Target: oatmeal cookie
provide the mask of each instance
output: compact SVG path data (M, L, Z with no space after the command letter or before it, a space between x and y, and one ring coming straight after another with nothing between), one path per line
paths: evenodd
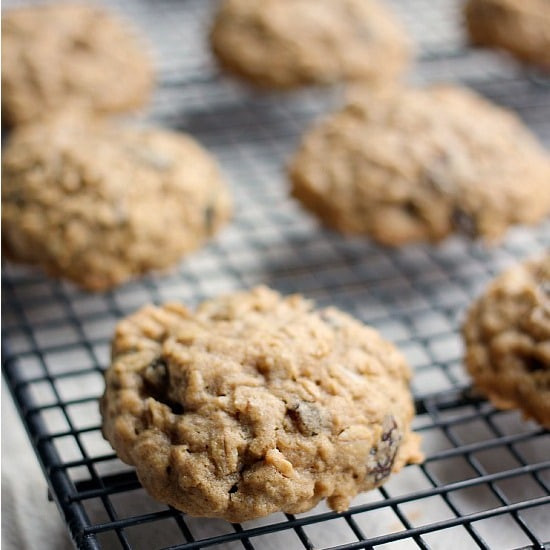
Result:
M537 65L550 72L550 2L546 0L469 0L465 6L466 26L473 43L483 46L500 48L507 51L522 61Z
M439 241L457 229L471 236L495 241L512 224L537 222L550 212L550 158L517 116L460 87L435 86L424 89L408 89L386 88L368 92L353 92L349 104L342 110L330 116L307 133L290 166L293 195L329 226L347 234L367 234L383 244L395 246L418 240Z
M210 35L213 52L224 68L258 86L277 89L294 88L311 84L329 84L340 81L375 81L393 79L404 71L410 56L411 47L404 30L385 6L381 5L375 0L226 0L221 3Z
M81 104L100 114L129 110L142 106L149 98L153 81L152 64L148 54L128 26L100 8L84 4L54 3L8 10L2 17L2 115L4 124L12 125L29 122L69 104Z
M466 350L466 365L475 383L498 408L520 408L526 417L535 419L546 428L550 428L550 252L543 257L518 265L497 277L470 309L463 327Z
M297 513L309 510L325 497L332 508L343 512L357 493L378 486L407 462L421 460L417 435L409 430L414 411L408 384L410 373L402 355L375 331L332 307L315 312L311 303L298 295L283 297L263 286L204 302L193 312L178 304L147 306L118 324L112 346L112 364L106 372L106 388L101 404L104 434L122 460L136 467L139 479L151 496L194 516L220 517L235 522L261 517L277 511Z
M125 128L86 119L70 114L36 124L17 127L11 136L2 158L2 236L4 252L14 260L39 264L52 274L66 277L88 289L101 291L152 269L163 269L176 264L183 254L198 247L228 219L231 209L229 193L214 159L190 137L162 130Z

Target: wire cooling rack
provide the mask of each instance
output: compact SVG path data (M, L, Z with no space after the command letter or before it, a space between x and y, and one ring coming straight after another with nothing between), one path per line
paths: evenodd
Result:
M499 412L472 391L462 365L459 326L466 306L493 275L511 263L550 246L550 223L534 229L514 229L499 248L488 249L457 237L435 247L419 245L389 251L363 239L344 239L323 229L288 196L284 167L306 125L339 102L340 90L313 90L292 94L258 94L218 74L205 46L204 34L213 6L210 0L122 0L108 3L135 21L149 35L157 57L159 88L146 119L192 133L218 157L233 189L236 205L234 222L211 244L182 262L175 274L152 276L104 294L91 295L27 269L6 265L3 271L3 371L56 502L77 546L82 549L216 548L221 549L393 549L548 548L550 537L550 435L533 423L522 421L518 412ZM116 320L145 303L178 299L192 305L207 297L264 282L283 292L301 292L322 305L334 304L374 326L400 346L414 369L413 388L417 411L415 427L423 436L426 462L408 467L380 489L359 496L347 513L335 514L322 504L310 512L294 516L281 514L242 524L188 517L147 497L131 468L121 463L101 436L97 400L103 389L102 371L109 363L109 341ZM459 4L453 0L392 0L419 45L419 61L412 77L416 81L452 80L468 84L503 105L516 109L543 141L550 145L550 87L535 74L530 74L502 55L466 48L459 22Z

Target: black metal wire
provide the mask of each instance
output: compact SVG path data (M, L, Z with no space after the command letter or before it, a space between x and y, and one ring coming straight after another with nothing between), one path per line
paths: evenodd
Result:
M149 277L101 295L89 295L65 283L49 280L37 272L6 264L3 273L2 370L56 503L78 548L144 548L140 534L164 527L172 534L157 543L168 550L203 548L275 548L284 535L299 548L369 549L400 542L411 548L447 548L445 536L459 537L467 548L495 548L495 539L486 521L497 521L509 531L511 546L540 549L548 547L550 529L539 517L550 516L550 434L534 424L520 422L518 413L497 411L471 389L463 368L458 330L465 308L485 283L506 265L550 246L550 222L537 228L513 230L500 248L488 249L455 237L437 248L421 245L389 251L360 238L347 240L322 229L288 197L283 167L306 125L339 102L339 90L312 90L288 96L257 95L218 74L200 40L213 3L208 0L110 2L142 24L157 47L160 82L149 119L192 133L216 154L232 185L237 205L235 220L214 242L182 263L176 274ZM101 392L101 373L108 363L109 338L116 320L148 301L156 303L178 298L192 305L206 297L235 288L244 288L264 282L283 292L301 292L321 304L335 304L371 324L401 347L413 365L417 431L425 437L426 463L409 469L341 514L321 508L302 515L280 515L243 525L192 519L145 496L132 468L123 466L101 438L99 416L94 406ZM543 141L550 145L550 92L545 83L506 59L466 47L457 23L458 1L391 0L420 42L419 80L454 80L466 83L497 102L517 110ZM335 523L347 533L345 540L319 542L316 530ZM395 520L380 531L368 518L382 512ZM446 516L424 512L434 498ZM514 491L527 483L532 490L518 498ZM139 493L138 505L126 497ZM402 479L411 472L410 488ZM498 451L499 461L486 458Z

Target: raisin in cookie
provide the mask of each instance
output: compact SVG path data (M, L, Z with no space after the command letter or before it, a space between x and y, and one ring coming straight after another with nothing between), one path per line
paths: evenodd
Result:
M472 41L479 45L504 49L522 61L538 65L545 69L550 71L550 2L546 0L469 0L465 7L466 22L468 31Z
M470 309L463 330L466 347L466 365L475 383L491 400L498 408L520 408L527 417L535 419L546 428L550 428L550 252L543 257L519 265L498 276Z
M70 103L80 103L101 114L128 110L142 106L149 97L153 80L152 64L147 53L127 26L99 8L83 4L56 3L8 10L2 17L2 114L4 123L12 125L32 121L46 113L60 109Z
M236 522L264 516L276 511L296 513L308 510L325 497L334 510L345 510L356 493L378 486L407 462L421 460L417 436L409 430L414 408L409 391L409 370L401 354L373 330L334 308L313 311L312 304L296 294L285 298L265 286L204 302L193 313L181 305L147 306L118 324L112 347L112 363L106 374L106 390L101 402L104 434L123 461L136 467L139 479L152 496L194 516L220 517Z
M499 238L510 224L539 222L550 210L550 158L515 115L491 104L467 90L449 86L437 86L425 89L379 89L375 92L355 94L347 106L313 128L305 137L291 164L290 171L294 195L329 226L348 234L368 234L381 243L394 246L417 240L439 241L455 230L492 240Z
M153 269L162 269L176 264L183 254L196 248L228 219L231 210L229 194L215 160L192 139L183 135L161 130L121 128L70 115L35 124L18 127L11 136L2 158L2 227L4 251L15 260L39 264L52 274L66 277L90 290L102 290Z
M410 46L404 30L394 19L392 14L375 0L224 0L215 18L211 34L211 43L213 51L223 67L233 73L261 87L285 89L311 84L328 84L345 80L375 81L396 78L404 69L410 56Z

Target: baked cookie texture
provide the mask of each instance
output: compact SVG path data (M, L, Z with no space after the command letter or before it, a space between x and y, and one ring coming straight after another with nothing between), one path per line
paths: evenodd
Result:
M123 128L94 121L71 113L37 124L17 127L10 137L2 159L2 237L4 252L14 260L39 264L51 274L65 277L90 290L102 290L154 269L164 269L176 264L182 255L198 247L227 221L231 212L231 199L215 160L190 137L164 130Z
M357 493L378 486L406 463L421 461L418 436L409 430L414 411L408 385L410 374L404 359L394 346L382 339L377 332L332 307L315 312L311 303L298 295L284 297L264 286L204 302L193 312L178 304L147 306L118 324L112 346L112 364L106 372L106 388L101 404L104 434L122 460L136 467L139 479L151 496L194 516L220 517L235 522L264 516L276 511L295 513L307 511L325 497L332 508L343 512Z
M540 66L544 69L550 70L550 3L546 0L469 0L465 5L465 16L467 29L472 42L478 45L499 48L507 51L522 61Z
M375 0L224 0L215 17L210 36L212 49L223 68L259 87L279 89L289 89L311 84L329 84L341 81L374 81L394 79L404 71L411 55L411 46L404 29L389 10Z
M153 82L153 69L149 54L129 26L101 9L85 4L53 3L9 10L2 15L2 115L4 124L12 125L30 122L50 112L63 108L68 104L81 104L99 114L104 114L135 109L143 105L149 98Z
M474 237L482 237L489 241L499 239L510 225L520 223L531 224L539 221L550 212L550 158L515 115L462 88L450 86L435 86L424 89L381 88L375 91L351 91L348 105L315 126L306 134L289 167L293 195L330 227L349 234L367 234L382 244L394 246L418 240L439 241L457 230Z
M544 256L513 267L496 278L470 309L463 327L463 332L466 348L466 365L475 383L497 407L506 409L511 408L520 408L526 417L534 419L546 428L550 428L550 251Z

